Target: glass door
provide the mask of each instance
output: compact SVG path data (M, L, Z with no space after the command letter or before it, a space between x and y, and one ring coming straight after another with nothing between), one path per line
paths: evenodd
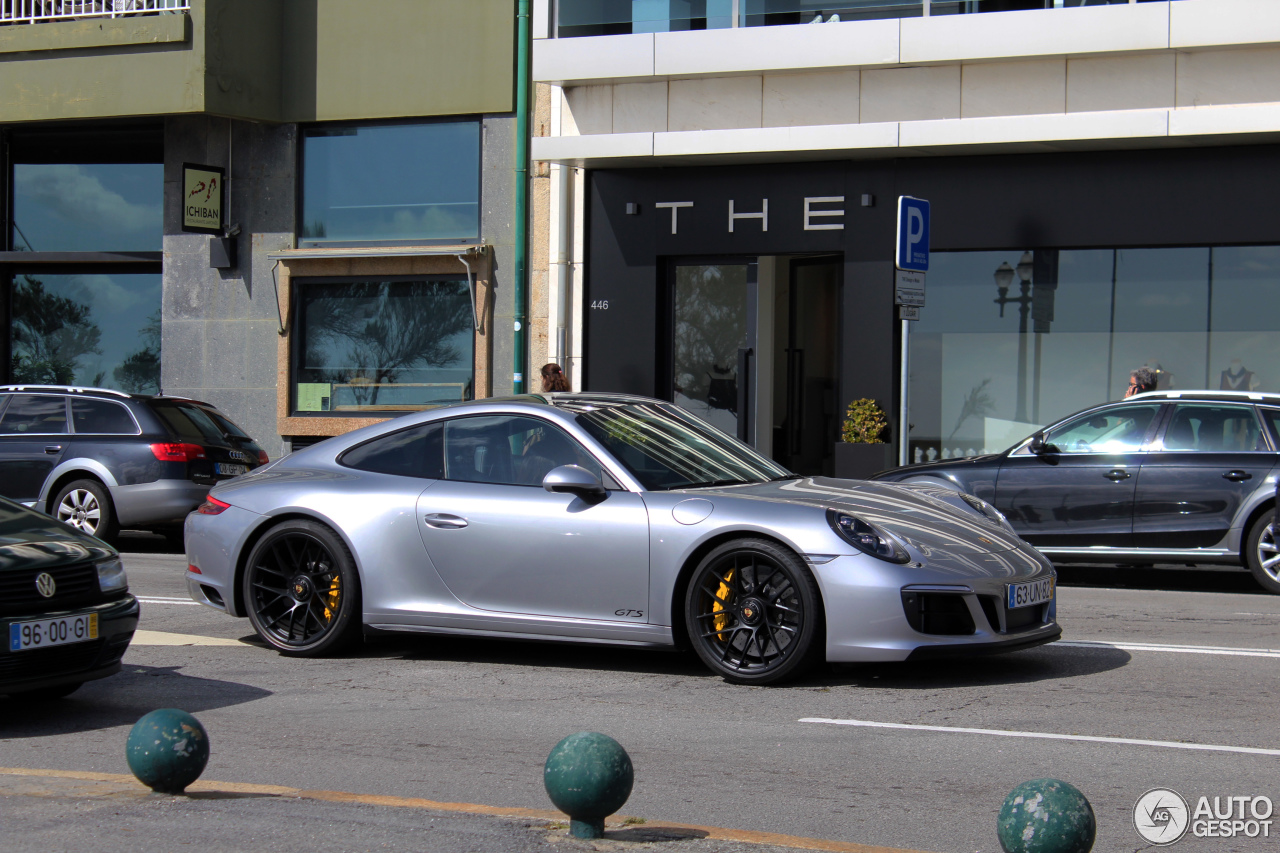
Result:
M752 417L757 313L757 265L754 258L719 262L674 261L668 268L672 310L670 376L673 402L751 445L756 443L756 418Z

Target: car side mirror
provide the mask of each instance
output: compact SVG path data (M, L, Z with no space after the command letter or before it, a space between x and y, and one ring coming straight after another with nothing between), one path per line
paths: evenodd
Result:
M543 487L546 491L554 493L570 493L590 501L597 502L607 497L607 491L599 479L588 470L578 465L563 465L553 469L547 473L542 482Z
M1031 453L1038 455L1046 452L1045 434L1042 432L1036 432L1031 438L1028 447Z

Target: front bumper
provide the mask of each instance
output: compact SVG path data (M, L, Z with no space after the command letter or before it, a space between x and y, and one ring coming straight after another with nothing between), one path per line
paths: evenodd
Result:
M1056 620L1056 593L1053 601L1037 606L1034 619L1018 621L1013 628L999 600L1005 596L1005 584L1032 580L1054 572L1051 563L1028 547L1027 551L1007 552L1001 562L1013 563L1006 574L981 575L893 565L870 557L846 556L812 567L819 580L825 604L827 631L826 658L833 662L887 662L933 658L972 656L1008 652L1052 642L1062 635ZM909 624L903 600L904 587L953 597L968 614L969 633L924 633Z
M121 660L137 628L140 609L136 598L128 593L122 598L103 604L55 613L37 613L0 619L0 636L6 640L0 654L0 693L15 694L27 691L85 682L110 676L121 669ZM99 636L96 640L17 652L8 651L9 626L13 623L75 615L87 613L98 613Z

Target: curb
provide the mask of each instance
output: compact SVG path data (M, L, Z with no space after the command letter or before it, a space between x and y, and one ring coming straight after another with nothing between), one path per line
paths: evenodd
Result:
M563 823L568 818L560 811L436 801L426 799L295 788L283 786L213 781L196 781L187 787L188 794L264 795L332 802L439 811L502 818L519 818ZM746 830L646 820L643 825L646 830L670 829L696 833L705 838L804 850L827 851L831 853L929 853L925 851L865 845L841 841ZM132 775L28 768L0 767L0 776L36 778L54 778L118 784L144 795L153 794ZM636 819L621 815L614 815L606 821L606 826L613 829L634 828Z

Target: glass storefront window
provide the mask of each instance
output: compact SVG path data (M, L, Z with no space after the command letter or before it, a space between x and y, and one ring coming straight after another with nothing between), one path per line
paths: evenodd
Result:
M130 392L158 393L160 386L160 328L161 274L110 274L61 275L33 272L16 274L13 281L10 365L13 382L104 387Z
M434 242L469 243L479 240L480 152L480 122L470 120L432 123L318 127L305 129L302 138L302 198L298 241L300 246L403 244Z
M162 245L163 165L159 164L17 164L13 164L13 248L18 251L41 252L83 251L161 251Z
M473 398L474 342L468 280L433 277L389 280L295 280L296 323L293 380L293 411L302 414L410 411Z
M1124 395L1130 370L1144 365L1157 370L1159 389L1280 390L1280 320L1280 247L1258 247L970 252L934 253L928 282L928 302L910 331L910 460L920 461L1001 451L1039 428L1077 410Z

